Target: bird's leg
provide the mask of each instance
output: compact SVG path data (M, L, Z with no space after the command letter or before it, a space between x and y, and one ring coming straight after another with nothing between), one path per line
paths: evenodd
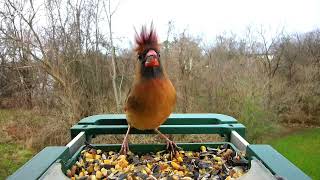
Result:
M122 144L121 147L120 154L124 154L124 155L128 153L126 152L129 152L128 137L130 131L130 127L131 128L129 124L128 123L128 128Z
M180 147L179 147L171 140L166 136L163 134L157 129L155 129L155 132L159 134L160 136L161 137L165 139L167 144L167 148L170 152L175 154L176 150L180 149Z

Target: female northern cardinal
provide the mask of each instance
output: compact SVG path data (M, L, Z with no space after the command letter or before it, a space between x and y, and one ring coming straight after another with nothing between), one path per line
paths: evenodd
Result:
M173 151L177 148L176 144L160 132L157 128L163 123L164 123L175 107L176 101L176 92L163 67L160 60L160 47L157 35L152 25L149 30L149 32L145 26L143 26L139 35L137 32L135 38L136 46L135 50L138 56L138 60L136 63L136 69L135 76L132 87L129 91L124 110L125 110L128 124L128 129L121 148L120 153L125 154L129 151L128 142L128 136L131 126L140 130L154 130L163 138L167 140L167 148Z

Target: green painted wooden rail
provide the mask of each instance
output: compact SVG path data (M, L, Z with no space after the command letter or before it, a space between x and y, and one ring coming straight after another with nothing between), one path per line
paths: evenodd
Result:
M231 131L234 130L244 137L245 135L245 126L237 122L233 117L221 114L201 114L171 114L167 120L164 124L160 126L159 130L163 133L168 134L219 134L226 137L227 142L229 140ZM79 121L79 123L75 125L71 128L71 137L74 138L79 132L84 131L85 132L88 140L93 136L101 134L125 134L127 130L127 123L124 114L107 114L105 115L96 115L85 118ZM130 132L130 134L151 134L155 132L151 130L149 131L141 131L133 128Z
M172 114L168 119L165 124L161 125L159 129L162 133L169 134L219 134L225 137L227 142L236 150L238 151L236 147L230 142L231 138L233 132L237 132L240 136L245 137L245 127L232 117L220 114ZM74 152L67 146L53 147L50 146L41 151L7 179L40 179L45 175L49 168L57 164L61 164L61 171L63 172L74 163L81 150L85 146L82 146ZM257 158L274 174L289 180L309 180L310 178L270 146L260 145L246 145L247 157L248 159ZM86 138L89 142L93 136L103 134L125 134L127 129L126 119L124 114L106 114L87 117L81 120L70 129L71 137L74 138L84 132ZM134 144L129 147L134 152L147 152L156 151L165 147L165 145L157 144ZM187 143L177 144L187 150L199 149L200 145L215 146L221 145L226 142L210 142L206 143ZM121 145L117 144L100 144L96 145L93 145L105 150L119 150ZM144 134L155 133L152 131L140 131L136 129L132 129L131 134Z

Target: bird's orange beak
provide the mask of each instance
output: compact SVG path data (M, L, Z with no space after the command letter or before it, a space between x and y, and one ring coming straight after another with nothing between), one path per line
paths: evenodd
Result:
M157 58L153 58L151 59L146 61L145 63L145 67L158 67L159 65L159 60L158 62Z
M146 59L145 66L146 67L158 67L160 65L158 60L158 56L156 52L153 50L149 50L146 55L147 61Z

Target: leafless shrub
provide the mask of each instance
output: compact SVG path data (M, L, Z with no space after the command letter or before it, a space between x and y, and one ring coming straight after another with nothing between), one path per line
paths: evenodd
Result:
M26 142L31 146L39 148L47 144L64 144L68 138L67 134L69 127L81 118L94 114L121 112L121 107L133 80L134 64L137 58L132 49L123 49L115 46L112 25L112 18L117 8L112 9L108 1L98 0L92 1L86 0L80 1L48 0L36 5L31 1L17 1L7 0L1 2L0 21L0 108L27 108L52 118L40 125L17 120L5 125L5 131L13 139ZM303 34L285 34L283 30L269 38L264 28L256 30L249 28L246 37L224 34L218 36L207 46L203 45L203 41L190 35L187 30L176 33L172 21L169 26L161 57L168 73L178 92L178 103L175 112L211 112L231 115L239 119L252 129L262 129L248 135L254 140L269 129L260 128L274 122L283 122L309 124L319 124L320 110L320 34L318 30ZM41 22L40 17L48 18L45 23ZM104 24L108 24L107 31L102 30ZM22 134L16 134L19 129L24 129Z

